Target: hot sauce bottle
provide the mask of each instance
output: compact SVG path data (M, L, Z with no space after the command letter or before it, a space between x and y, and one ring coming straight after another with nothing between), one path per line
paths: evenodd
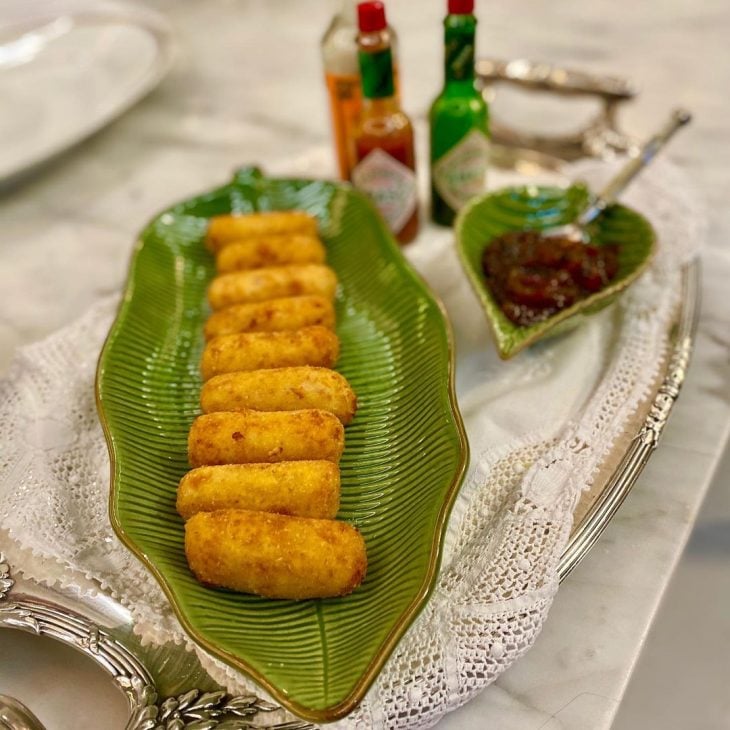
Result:
M471 198L484 190L489 150L488 106L475 86L474 54L476 19L473 14L474 0L448 0L448 14L444 22L445 55L444 60L445 81L443 90L433 103L430 112L430 142L432 217L435 222L444 225L451 225L458 210Z
M357 0L340 0L339 10L334 16L321 41L321 49L330 108L333 139L340 178L347 181L350 177L351 165L350 143L355 123L361 108L361 81L358 58ZM393 55L396 96L398 92L398 74L396 54L397 37L393 29L388 27Z
M356 36L357 32L354 20L354 8L350 0L344 0L340 12L335 15L322 41L322 52L325 70L325 79L329 98L332 121L332 129L339 172L341 179L349 179L348 139L354 120L359 112L361 101L361 85L356 52Z
M354 130L352 143L353 165L351 180L355 186L370 195L399 242L407 243L416 236L419 227L413 131L409 118L403 113L395 93L391 48L384 7L381 2L365 2L358 5L358 54L362 85L362 107Z

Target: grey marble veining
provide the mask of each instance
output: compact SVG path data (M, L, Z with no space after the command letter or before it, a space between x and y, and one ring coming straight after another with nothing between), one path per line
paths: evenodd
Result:
M477 2L479 18L478 53L500 57L523 57L631 77L641 89L640 97L623 111L621 125L638 136L649 134L672 106L681 103L695 111L695 123L673 143L669 155L690 172L708 203L712 221L704 265L704 304L697 346L687 381L660 448L619 513L595 549L562 586L543 633L532 651L478 698L442 721L442 728L498 728L502 730L601 730L610 726L651 620L689 533L699 505L728 434L730 322L726 292L730 275L730 214L725 200L730 166L730 49L730 8L725 0L669 0L634 3L525 0L520 3ZM16 346L39 338L72 321L99 297L122 286L134 235L162 206L225 181L235 167L248 163L294 158L328 138L328 121L317 45L332 10L330 2L216 0L194 3L159 0L148 4L168 14L181 46L175 67L157 90L125 116L12 189L0 192L0 371L6 367ZM403 94L407 110L422 120L441 80L441 0L387 0L391 21L400 32Z

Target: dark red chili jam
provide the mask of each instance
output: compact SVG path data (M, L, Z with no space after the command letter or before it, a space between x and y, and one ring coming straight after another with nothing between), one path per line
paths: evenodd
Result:
M513 231L494 238L483 252L482 265L488 286L507 317L516 324L529 325L542 321L606 286L616 275L618 267L618 248L617 244L590 245L560 237L545 237L536 231Z

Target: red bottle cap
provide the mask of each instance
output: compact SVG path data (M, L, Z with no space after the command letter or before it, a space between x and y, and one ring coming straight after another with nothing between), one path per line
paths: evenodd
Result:
M376 1L366 2L358 4L358 24L360 32L371 32L385 30L387 25L384 6L382 2Z
M474 6L474 0L448 0L448 13L458 15L468 15L473 14Z

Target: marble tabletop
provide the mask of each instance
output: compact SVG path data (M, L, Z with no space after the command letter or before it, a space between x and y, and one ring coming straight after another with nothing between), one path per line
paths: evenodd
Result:
M479 0L479 54L505 58L524 57L632 78L641 94L623 113L621 125L639 136L651 132L674 104L681 103L695 112L695 124L674 143L669 155L689 172L707 200L711 223L703 270L703 310L690 374L659 448L624 505L595 548L562 585L546 626L532 650L474 701L443 719L442 728L467 728L599 730L610 727L641 646L728 437L730 318L725 291L730 275L730 214L724 200L730 157L728 129L730 74L730 9L723 0L668 0L616 5L608 0L487 4ZM6 368L16 348L69 323L102 296L119 289L125 277L131 242L144 222L173 201L223 182L235 167L261 160L294 158L327 140L329 130L317 43L333 10L329 3L288 0L209 0L197 3L157 0L148 4L167 15L180 44L174 68L157 90L121 119L0 196L3 239L0 254L0 372ZM440 28L443 0L388 0L390 19L399 31L404 104L413 117L423 118L440 82Z

